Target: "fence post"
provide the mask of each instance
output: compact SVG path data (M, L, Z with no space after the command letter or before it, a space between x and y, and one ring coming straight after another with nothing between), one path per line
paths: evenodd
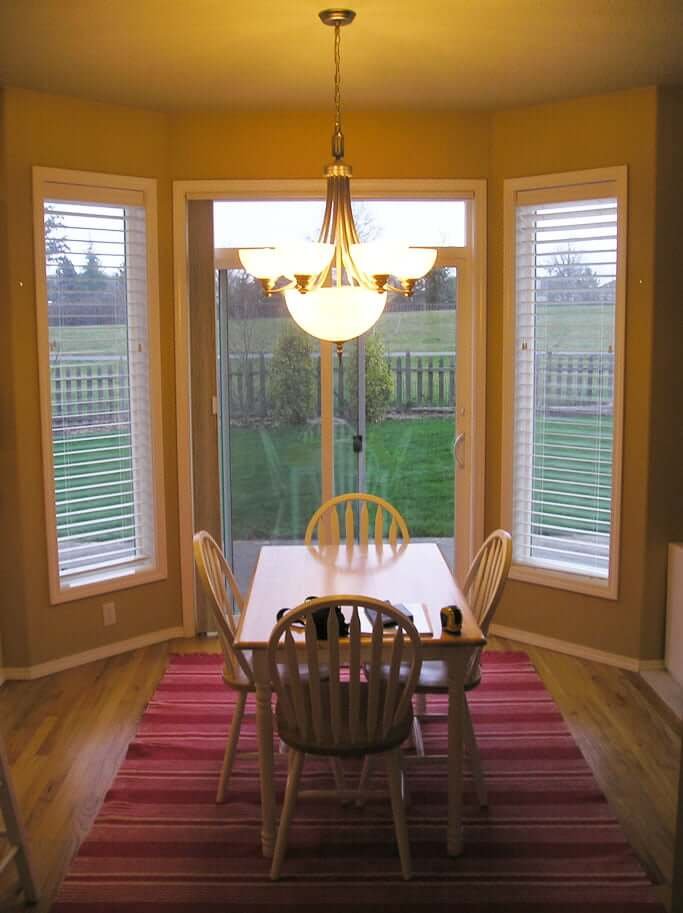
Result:
M412 387L411 364L411 356L409 351L406 352L405 373L405 387L406 411L411 408Z
M263 418L267 413L266 379L265 355L263 351L259 355L259 362L260 406L260 413Z
M344 415L344 382L345 384L344 375L344 358L342 354L342 359L337 359L338 368L337 375L337 413L340 417ZM358 347L358 342L356 344Z
M454 405L455 401L455 365L454 360L449 363L449 405Z
M244 364L246 387L246 395L247 417L251 416L254 410L255 403L254 386L254 371L252 367L252 360L246 356L244 359Z
M316 377L317 405L317 414L320 415L321 413L321 367L322 353L316 360L317 364Z
M439 388L439 405L445 405L444 384L444 361L443 357L440 357L438 366L439 378L438 384Z
M82 407L85 413L89 409L89 405L93 402L93 366L88 366L84 366L85 370L86 403ZM96 416L95 418L97 422Z
M117 422L121 421L129 411L129 392L127 387L126 368L122 359L119 359L118 368L118 397L119 413L116 418Z
M403 389L402 366L402 357L398 356L396 360L396 398L397 408L400 409L403 401Z
M434 400L434 379L433 360L433 356L430 356L429 359L427 371L427 385L428 391L427 396L429 405L434 406L433 398Z
M418 407L422 404L423 396L423 388L422 365L422 358L418 356L417 365L417 381L416 398Z
M61 372L61 366L57 363L53 368L54 405L53 408L55 416L61 416L62 412L62 393L61 389L62 385Z

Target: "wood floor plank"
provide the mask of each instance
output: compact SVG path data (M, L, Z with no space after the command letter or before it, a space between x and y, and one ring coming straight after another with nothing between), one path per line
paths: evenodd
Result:
M7 682L0 690L0 730L5 738L16 787L34 852L43 897L34 910L47 913L67 866L90 828L146 706L163 673L169 652L220 652L216 638L202 637L155 645L31 682ZM668 899L672 870L681 736L672 720L651 701L631 673L535 647L522 647L502 638L492 638L490 648L501 650L522 649L528 653L562 713L633 846L653 878L661 884L662 899ZM0 880L0 912L11 913L24 909L13 887L13 872L5 872Z

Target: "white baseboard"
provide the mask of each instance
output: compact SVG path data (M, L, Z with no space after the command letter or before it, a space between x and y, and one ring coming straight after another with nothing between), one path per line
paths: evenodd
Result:
M554 651L636 672L647 670L655 670L664 668L664 659L648 660L625 656L554 638L494 623L490 627L490 634L533 646L537 646Z
M178 626L137 636L129 639L108 644L79 653L73 654L31 666L23 667L6 667L0 670L0 685L5 680L32 680L65 670L175 638L185 636L184 627Z

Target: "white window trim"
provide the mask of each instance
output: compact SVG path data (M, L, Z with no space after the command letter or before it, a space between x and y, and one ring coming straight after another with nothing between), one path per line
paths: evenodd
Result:
M614 600L618 598L622 484L626 285L627 202L627 165L589 170L504 180L504 332L503 363L501 516L504 527L512 530L514 403L515 390L516 266L516 205L616 196L618 202L617 247L617 271L614 351L615 355L613 433L612 505L608 578L604 580L583 574L513 563L509 575L512 579Z
M50 603L57 604L140 585L167 578L167 561L162 434L158 260L156 179L129 177L33 166L34 250L37 328L45 514ZM92 202L126 203L131 201L132 194L144 205L146 212L149 370L152 453L152 475L154 495L155 563L146 565L124 564L76 576L72 585L65 585L59 574L53 456L51 393L44 230L44 200L55 196Z

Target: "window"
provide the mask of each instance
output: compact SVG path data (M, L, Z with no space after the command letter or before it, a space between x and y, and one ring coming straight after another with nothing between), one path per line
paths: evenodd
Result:
M506 181L506 233L507 381L505 463L503 514L513 537L513 577L616 598L621 464L621 418L623 351L625 227L626 222L625 167L586 173Z
M48 546L52 603L159 579L166 574L162 487L157 283L156 274L156 193L154 180L103 176L35 168L34 176L37 294Z

